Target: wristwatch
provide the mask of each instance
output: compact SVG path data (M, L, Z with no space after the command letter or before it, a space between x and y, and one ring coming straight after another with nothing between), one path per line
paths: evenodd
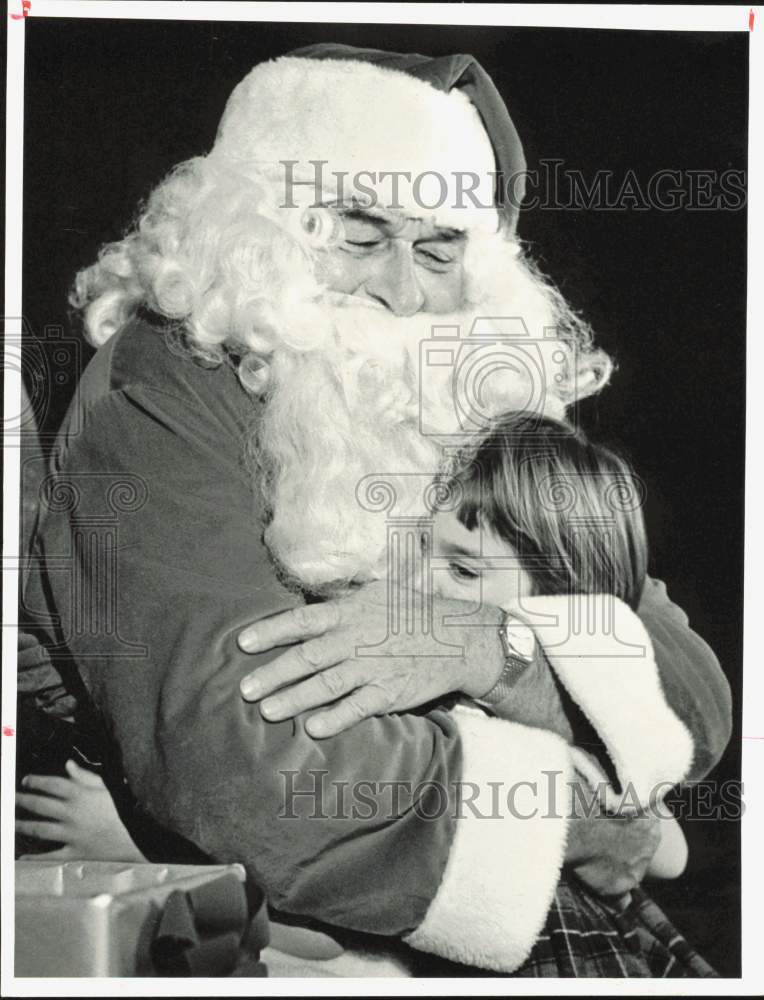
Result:
M498 634L505 660L504 666L497 682L483 697L473 699L477 704L489 707L496 705L508 697L516 683L535 658L537 647L537 642L535 634L530 626L515 614L507 613L498 628Z

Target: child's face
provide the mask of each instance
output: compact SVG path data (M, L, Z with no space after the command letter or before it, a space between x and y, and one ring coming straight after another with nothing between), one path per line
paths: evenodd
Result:
M441 512L435 516L433 524L433 591L441 596L484 603L502 607L532 593L532 580L521 566L513 547L488 530L479 527L471 532L461 524L453 512Z

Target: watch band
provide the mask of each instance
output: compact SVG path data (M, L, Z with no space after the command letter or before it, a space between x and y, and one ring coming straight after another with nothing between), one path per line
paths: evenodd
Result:
M498 635L503 649L505 662L496 684L483 697L473 699L479 705L490 707L500 703L508 697L519 679L533 661L536 655L537 643L532 629L521 618L508 612L498 629Z
M502 672L495 686L482 697L473 699L479 705L490 707L500 703L508 697L520 677L529 666L528 662L514 657L506 659Z

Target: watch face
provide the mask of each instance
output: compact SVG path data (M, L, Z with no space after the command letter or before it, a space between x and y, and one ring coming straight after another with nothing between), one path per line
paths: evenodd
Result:
M527 661L532 660L535 654L536 644L535 634L530 626L516 618L508 618L505 622L503 627L507 643L513 654Z

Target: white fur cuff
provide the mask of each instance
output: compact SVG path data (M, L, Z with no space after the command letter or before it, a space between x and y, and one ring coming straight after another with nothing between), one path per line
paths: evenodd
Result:
M623 602L610 595L565 595L524 598L516 606L506 608L522 615L533 628L554 671L603 740L625 792L624 805L635 807L661 800L671 786L685 779L692 763L693 743L688 729L668 705L662 689L650 639L638 616ZM610 809L618 809L622 798L608 788L604 804Z
M410 946L462 963L505 973L514 971L526 959L545 922L563 864L570 799L569 784L572 772L568 746L555 734L484 716L481 712L457 706L453 713L462 740L464 796L455 824L456 831L440 887L421 925L405 939ZM474 788L474 810L465 800L471 797Z

